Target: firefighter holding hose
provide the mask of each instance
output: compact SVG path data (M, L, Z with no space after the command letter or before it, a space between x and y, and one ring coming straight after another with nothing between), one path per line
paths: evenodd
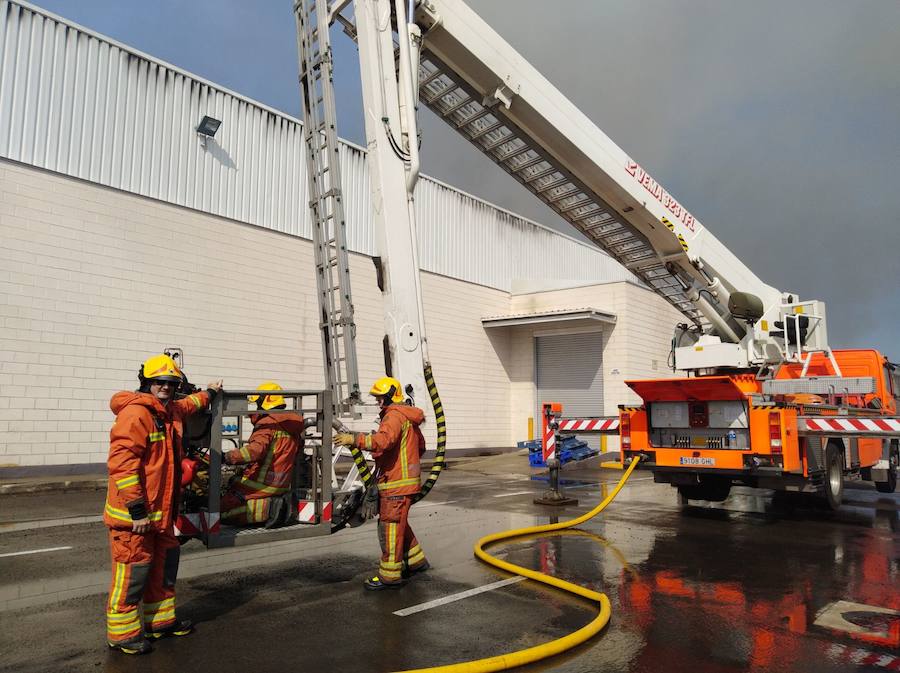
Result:
M382 377L374 383L369 393L376 398L380 409L380 427L374 433L338 433L334 440L336 444L355 447L370 452L375 462L377 474L376 482L379 494L379 516L378 531L382 554L377 574L364 580L365 589L376 590L401 587L410 575L429 569L429 564L408 522L409 509L420 490L420 460L425 451L425 442L420 427L426 417L421 409L405 404L400 381L390 377Z

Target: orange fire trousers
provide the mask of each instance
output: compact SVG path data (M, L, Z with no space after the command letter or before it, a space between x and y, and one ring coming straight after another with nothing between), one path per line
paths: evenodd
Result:
M378 573L383 583L395 583L401 581L405 564L410 571L426 564L426 558L408 522L408 516L413 500L411 495L381 495L379 505L378 534L382 552Z
M239 526L264 523L268 520L272 497L246 499L238 494L229 491L223 494L220 504L221 519L223 523Z
M153 531L143 534L138 534L128 531L109 529L112 566L112 578L107 606L107 629L109 642L121 642L137 637L142 633L142 624L139 615L139 606L143 601L143 625L148 630L162 630L175 622L175 586L180 554L180 543L171 531Z

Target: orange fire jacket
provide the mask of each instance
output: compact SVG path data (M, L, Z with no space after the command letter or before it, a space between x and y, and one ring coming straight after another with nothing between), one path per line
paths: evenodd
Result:
M392 404L380 412L381 422L378 431L371 433L361 433L356 436L355 444L358 448L370 451L374 459L378 473L377 484L379 491L382 495L410 495L418 493L420 488L420 459L425 451L425 441L419 426L425 421L424 411L416 407L399 404Z
M153 530L170 530L178 509L183 418L209 406L209 395L205 392L194 393L180 400L172 400L165 406L151 394L123 391L115 394L110 401L110 408L117 416L111 430L108 463L109 478L104 521L109 528L131 530L133 521L128 507L144 505Z
M290 487L293 469L298 451L302 448L303 442L304 421L302 417L294 413L264 414L250 416L255 428L246 445L224 454L225 461L230 464L251 463L250 467L246 469L240 480L231 486L231 490L242 494L246 499L263 498L286 493Z

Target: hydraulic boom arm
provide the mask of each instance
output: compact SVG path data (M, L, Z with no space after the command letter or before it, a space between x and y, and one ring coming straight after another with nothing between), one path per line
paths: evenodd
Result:
M640 278L705 333L730 346L719 353L725 359L717 366L745 366L784 359L784 346L770 339L768 325L783 318L784 305L798 300L766 284L720 242L697 219L480 18L462 0L422 0L415 4L414 19L423 36L417 89L420 101L577 229ZM815 303L821 314L818 344L825 344L824 307ZM747 310L747 294L759 299L751 309ZM728 308L734 293L740 311Z

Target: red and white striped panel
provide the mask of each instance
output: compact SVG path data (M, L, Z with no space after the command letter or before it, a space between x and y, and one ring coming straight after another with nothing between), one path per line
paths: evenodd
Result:
M199 514L182 514L177 517L174 526L174 534L177 536L198 536L200 532Z
M893 436L900 436L900 418L893 417L873 418L849 417L799 417L798 422L798 430L806 433L875 435L888 437Z
M543 459L545 463L549 460L555 458L556 450L556 438L555 431L549 427L549 423L545 427L543 439Z
M220 513L201 513L201 519L204 530L210 533L220 533Z
M220 532L220 516L218 513L208 514L201 512L199 513L190 513L179 515L176 519L174 526L176 536L199 536L201 532L216 533Z
M316 523L315 501L302 500L298 502L298 521L301 523ZM329 522L332 518L332 503L328 502L323 506L322 522Z
M584 432L617 432L619 427L619 417L608 417L606 418L566 419L560 419L559 424L559 431Z

